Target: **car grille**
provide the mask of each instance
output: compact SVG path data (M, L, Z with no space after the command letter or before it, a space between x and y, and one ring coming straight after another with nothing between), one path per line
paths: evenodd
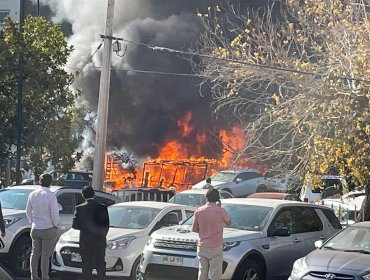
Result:
M71 261L71 259L72 253L76 253L80 254L80 249L75 247L63 247L60 251L63 261L64 265L66 266L78 268L82 268L82 264L81 262L77 262Z
M182 280L197 279L198 273L198 269L194 268L187 267L171 266L155 264L149 264L146 269L145 273L143 274L148 277L143 277L145 278L152 278L164 280L165 279L171 280L175 279Z
M354 276L342 274L337 273L321 272L311 272L308 274L316 279L324 279L335 280L354 280L355 278Z
M182 250L191 251L197 251L197 246L196 242L175 241L171 240L167 240L159 239L154 243L154 247L157 248L178 250L178 249Z

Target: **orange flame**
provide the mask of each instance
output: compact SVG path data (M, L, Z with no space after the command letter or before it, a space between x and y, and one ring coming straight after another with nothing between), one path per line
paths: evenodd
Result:
M223 153L219 158L213 159L194 156L200 153L201 149L207 142L207 135L199 132L196 136L197 141L196 146L185 143L180 140L170 139L159 151L159 157L155 159L148 158L143 165L143 170L129 171L113 158L111 154L107 154L106 171L106 180L114 183L114 188L135 187L160 187L167 188L171 186L175 186L178 192L189 188L194 184L213 174L219 170L229 168L234 164L239 152L244 148L245 137L241 128L233 127L230 131L222 130L218 134ZM176 123L181 132L182 137L188 136L193 130L190 124L192 116L189 111L184 117ZM238 161L237 167L256 167L253 163L244 159Z

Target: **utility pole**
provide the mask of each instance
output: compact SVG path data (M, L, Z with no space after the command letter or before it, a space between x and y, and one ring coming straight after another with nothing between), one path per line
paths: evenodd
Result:
M103 58L99 92L98 111L97 118L96 137L94 158L92 187L97 190L102 190L104 181L105 173L104 169L105 165L106 140L107 134L108 112L109 95L111 66L112 44L113 25L114 13L114 0L108 0L107 16L105 34L103 54Z
M16 165L16 184L19 184L21 182L22 176L20 169L22 149L22 137L23 115L23 78L24 74L23 55L23 50L21 44L18 47L19 54L18 68L19 77L18 78L18 98L17 103L18 101L17 108L17 142ZM19 30L19 35L21 39L23 32L24 14L24 0L20 0L20 7Z

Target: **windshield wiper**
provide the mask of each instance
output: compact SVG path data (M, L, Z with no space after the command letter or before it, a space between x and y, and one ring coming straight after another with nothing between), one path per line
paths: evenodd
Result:
M321 248L329 249L327 250L332 250L336 251L337 250L330 246L324 246Z
M352 249L350 250L344 250L344 252L353 252L357 253L370 254L370 251L365 250L361 249L355 250L357 249Z

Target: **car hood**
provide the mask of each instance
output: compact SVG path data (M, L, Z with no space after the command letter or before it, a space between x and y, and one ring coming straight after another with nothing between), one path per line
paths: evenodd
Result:
M194 241L194 242L198 240L198 233L192 232L192 226L188 225L182 225L178 226L174 226L160 229L154 232L151 236L157 239L165 239L172 238L176 239ZM224 242L242 241L246 240L250 240L254 239L261 238L261 232L246 231L232 228L224 228L223 235Z
M107 235L107 241L115 240L124 236L133 236L138 237L144 235L144 230L142 229L134 229L114 228L110 227L110 228ZM80 230L71 229L64 234L65 239L67 239L70 241L75 242L79 242L79 238Z
M6 216L10 216L22 214L25 214L26 212L25 210L13 209L2 208L2 213L4 217Z
M203 189L206 184L206 181L204 180L200 182L199 182L192 187L194 189ZM231 182L215 181L212 180L211 184L212 186L216 186L230 183Z
M329 271L335 271L339 273L351 270L353 274L354 271L363 272L369 269L370 258L370 254L365 254L349 252L344 252L322 249L317 249L311 253L306 256L305 261L308 266L310 270Z

